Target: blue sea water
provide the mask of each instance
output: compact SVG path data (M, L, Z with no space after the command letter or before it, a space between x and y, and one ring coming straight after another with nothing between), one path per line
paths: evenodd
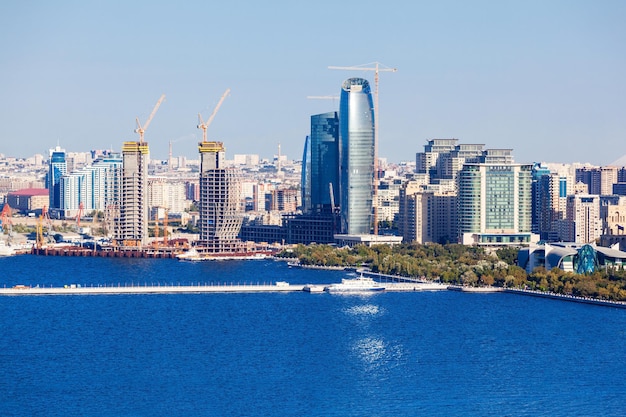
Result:
M621 416L626 414L626 310L508 294L472 294L442 291L438 292L380 293L367 296L297 293L26 296L0 297L0 416L415 416L419 415L486 416ZM110 285L271 282L330 283L339 281L346 272L293 269L277 261L239 261L188 263L173 260L43 257L29 255L0 259L0 285Z

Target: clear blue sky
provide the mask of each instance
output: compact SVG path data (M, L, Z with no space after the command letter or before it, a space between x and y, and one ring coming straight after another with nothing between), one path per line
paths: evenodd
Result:
M255 153L268 158L277 152L278 143L287 157L299 160L312 115L339 108L334 100L311 100L307 96L338 95L342 81L352 76L366 77L373 85L373 72L329 70L328 66L348 66L378 62L399 69L397 73L383 72L380 76L379 155L393 161L413 160L429 138L457 138L466 143L482 143L491 148L513 148L516 162L585 162L608 164L626 154L626 2L621 0L465 1L269 1L58 1L14 1L3 5L0 17L0 152L8 156L29 156L59 145L69 151L111 148L119 150L124 140L137 140L135 117L145 121L162 93L167 96L145 134L153 159L167 159L169 141L173 141L174 154L197 158L197 142L203 136L196 127L198 111L207 119L227 88L232 89L209 128L208 139L224 141L229 159L236 153Z

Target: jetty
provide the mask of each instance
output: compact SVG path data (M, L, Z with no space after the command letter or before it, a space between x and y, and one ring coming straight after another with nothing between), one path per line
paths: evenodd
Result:
M223 283L188 285L165 285L161 284L141 285L118 284L114 285L93 285L85 286L76 284L66 285L62 287L50 287L17 285L9 288L0 288L0 296L56 295L103 295L126 294L182 294L205 293L257 293L280 292L299 292L306 291L307 284L290 284L283 281L265 284L245 284ZM447 286L438 284L434 285L430 284L406 283L387 283L384 290L397 292L402 291L408 292L423 291L446 290ZM316 284L317 287L326 288L332 284Z

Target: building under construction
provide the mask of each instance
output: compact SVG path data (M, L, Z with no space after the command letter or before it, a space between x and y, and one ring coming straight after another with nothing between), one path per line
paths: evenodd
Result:
M200 216L198 249L200 252L217 253L239 252L244 250L243 244L237 237L240 230L243 218L242 214L244 209L241 197L241 179L239 170L233 167L225 167L225 150L222 142L204 141L199 143L200 163L200 193L199 208Z
M123 143L122 152L123 162L121 200L119 208L119 217L115 223L115 240L118 246L125 247L145 246L148 242L148 225L149 213L147 201L147 172L149 148L147 142L135 142L131 141Z

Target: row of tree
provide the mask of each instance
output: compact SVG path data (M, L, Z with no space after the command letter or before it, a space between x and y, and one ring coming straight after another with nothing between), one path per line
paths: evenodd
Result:
M549 271L544 268L536 268L530 275L517 265L517 248L503 248L493 251L479 247L456 244L433 244L414 244L365 246L361 245L351 248L338 248L328 245L300 245L282 252L279 256L296 259L303 265L357 267L367 266L374 272L385 274L410 277L421 277L446 283L473 286L492 285L511 288L524 288L578 296L591 297L610 300L626 301L626 271L622 269L607 269L587 275L581 275L555 268Z

